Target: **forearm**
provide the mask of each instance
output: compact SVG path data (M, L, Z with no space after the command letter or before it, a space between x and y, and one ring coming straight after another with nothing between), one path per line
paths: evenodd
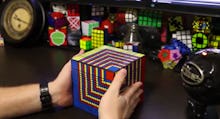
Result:
M39 84L31 84L33 85L29 85L7 88L0 88L0 118L5 118L5 117L9 118L11 117L15 117L31 113L40 111L41 110L40 93L39 88Z

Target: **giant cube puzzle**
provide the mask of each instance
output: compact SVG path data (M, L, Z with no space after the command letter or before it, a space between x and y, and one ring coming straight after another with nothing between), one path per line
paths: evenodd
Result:
M145 68L145 61L146 59L144 55L139 53L132 52L108 46L103 46L93 50L72 58L71 63L72 61L72 71L73 93L73 105L94 115L98 116L98 108L101 98L111 84L115 75L120 69L125 68L127 69L127 75L126 80L125 87L130 85L135 82L140 81L144 82Z

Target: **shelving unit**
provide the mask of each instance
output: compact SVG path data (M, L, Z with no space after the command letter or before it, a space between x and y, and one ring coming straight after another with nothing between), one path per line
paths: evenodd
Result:
M169 12L189 14L207 16L216 17L220 17L220 7L216 7L210 6L206 7L202 6L181 5L174 4L160 3L155 3L151 1L153 0L59 0L55 1L53 0L48 0L51 2L63 2L70 3L68 2L75 3L82 5L92 5L96 4L97 5L101 5L113 7L123 7L134 8L145 9L160 10L165 12Z

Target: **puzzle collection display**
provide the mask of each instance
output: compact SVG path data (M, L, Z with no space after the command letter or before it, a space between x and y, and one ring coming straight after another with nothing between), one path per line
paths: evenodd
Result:
M72 46L76 46L80 44L78 43L81 36L80 26L80 22L79 5L73 4L64 4L53 2L55 3L51 2L52 10L48 15L48 30L49 42L50 46L65 46L69 45Z
M92 114L97 116L98 114L98 109L99 103L101 98L108 88L113 80L115 75L120 69L125 68L127 69L127 75L126 80L125 87L130 85L137 81L144 81L145 73L144 75L145 69L145 59L146 61L144 54L137 53L109 46L103 46L87 52L81 55L72 58L71 63L72 61L72 69L73 95L74 99L73 100L74 104L73 105Z
M102 46L107 45L131 51L138 52L138 47L141 42L136 43L128 43L124 40L127 35L125 31L123 31L123 37L118 37L118 32L121 32L120 26L129 26L129 24L134 23L143 28L153 28L157 29L160 34L161 39L160 43L165 45L170 43L170 39L174 39L178 40L184 44L189 48L192 53L202 49L209 48L219 48L219 38L217 33L212 30L219 29L212 26L212 21L213 19L213 24L217 24L216 26L219 26L215 20L210 17L200 16L194 16L193 20L191 24L191 29L185 25L186 18L184 16L176 15L170 15L168 16L161 11L130 8L125 8L123 9L119 8L111 9L107 7L100 5L91 5L91 17L85 20L80 20L79 14L80 8L78 5L65 5L63 4L59 5L52 5L53 11L56 13L51 13L50 25L49 29L50 39L50 44L55 46L66 45L70 43L65 41L68 37L69 31L65 29L69 29L81 31L81 35L79 34L77 35L80 48L88 51ZM53 15L58 14L57 12L64 14L64 15ZM68 25L67 24L64 17L67 17ZM68 26L66 27L60 27L62 26ZM91 38L85 38L89 36ZM216 34L211 34L212 32Z

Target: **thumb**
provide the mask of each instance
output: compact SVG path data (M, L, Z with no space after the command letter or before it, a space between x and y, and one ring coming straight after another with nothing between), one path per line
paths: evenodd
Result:
M117 72L108 90L109 91L110 90L112 92L117 92L115 93L119 94L121 87L123 84L125 80L125 78L127 74L127 70L125 69L121 69L121 70Z
M85 52L82 48L78 53L79 54L74 55L73 57L83 54Z

